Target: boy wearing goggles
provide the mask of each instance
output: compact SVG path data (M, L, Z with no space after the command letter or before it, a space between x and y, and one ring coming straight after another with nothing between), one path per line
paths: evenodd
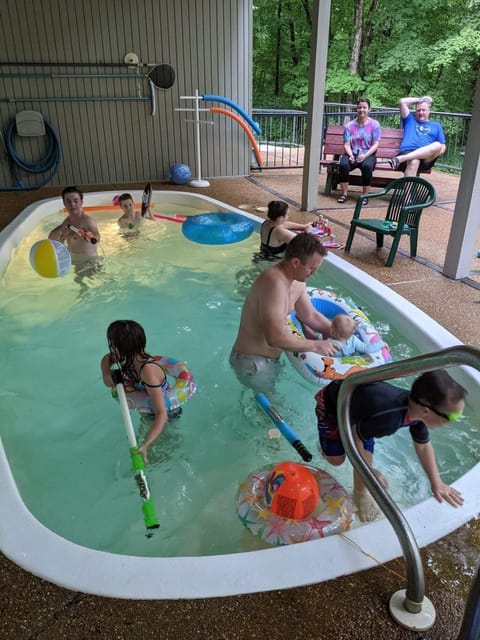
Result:
M434 450L429 438L429 430L457 420L462 416L467 391L444 370L434 370L423 374L415 380L409 392L386 382L369 383L356 388L351 397L350 414L354 438L359 452L386 489L387 483L385 477L373 467L374 439L394 434L399 428L408 427L420 462L430 482L432 493L440 503L444 500L454 507L464 504L460 492L442 481L436 462ZM317 421L322 454L329 463L336 466L341 465L346 457L340 438L337 419L337 400L341 381L333 381L315 395ZM357 507L359 517L362 522L374 520L379 516L379 510L359 474L354 469L354 501Z

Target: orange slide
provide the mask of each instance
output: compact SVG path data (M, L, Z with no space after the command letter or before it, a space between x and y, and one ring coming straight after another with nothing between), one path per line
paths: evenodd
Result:
M213 113L220 113L226 115L234 120L243 128L247 135L252 145L258 165L261 166L263 161L256 141L252 133L249 128L240 117L228 110L221 108L215 107L211 107L210 110Z

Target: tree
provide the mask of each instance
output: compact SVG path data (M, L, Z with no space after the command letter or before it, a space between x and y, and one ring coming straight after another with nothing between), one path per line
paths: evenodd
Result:
M376 106L394 107L402 95L433 94L435 110L469 112L480 67L480 0L404 0L400 3L395 0L332 0L326 87L326 101L352 102L365 93ZM256 107L306 108L308 96L308 75L310 56L312 20L311 16L312 0L256 0L254 7L254 68L253 79L254 103Z

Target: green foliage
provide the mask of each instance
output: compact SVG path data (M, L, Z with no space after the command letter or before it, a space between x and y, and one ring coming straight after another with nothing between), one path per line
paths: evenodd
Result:
M434 109L454 112L470 112L477 78L480 71L480 0L402 0L332 0L325 99L334 102L355 100L360 94L366 94L375 106L396 107L401 96L430 94L434 99ZM255 107L297 108L307 109L310 57L312 0L254 0L253 94ZM355 24L355 10L360 3L364 9L361 28L361 45L356 66L351 67ZM350 68L359 69L355 75L350 72Z

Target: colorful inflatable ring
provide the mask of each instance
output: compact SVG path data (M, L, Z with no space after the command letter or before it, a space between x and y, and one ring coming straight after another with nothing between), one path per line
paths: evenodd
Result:
M302 464L312 472L318 484L320 498L316 508L308 517L298 520L282 517L272 512L267 504L266 495L267 478L273 465L251 473L238 489L236 500L236 512L243 525L265 542L272 545L285 545L317 539L349 530L353 520L354 504L346 491L328 472L306 464Z
M382 349L373 353L348 356L334 357L323 356L313 352L286 352L288 359L297 371L308 380L316 384L327 383L335 379L342 379L354 372L380 365L392 360L391 354L386 344ZM332 292L309 287L307 291L316 310L322 313L330 319L340 313L348 313L356 323L356 335L367 345L371 344L382 339L366 315L360 309L350 307L344 300ZM301 339L305 339L301 325L293 311L287 318L287 331Z
M201 244L214 245L229 244L239 242L247 238L253 233L254 227L253 221L246 217L240 214L231 212L214 212L189 216L183 223L182 228L182 232L185 237L190 240Z
M167 379L173 378L174 382L170 385L170 389L164 393L166 407L168 411L175 410L186 402L193 396L196 391L196 383L186 364L170 357L154 356L152 359L162 367L165 371ZM131 410L135 410L144 414L153 415L154 411L149 399L148 394L146 390L141 390L126 386L125 388L128 406ZM116 390L112 389L112 396L116 398Z

